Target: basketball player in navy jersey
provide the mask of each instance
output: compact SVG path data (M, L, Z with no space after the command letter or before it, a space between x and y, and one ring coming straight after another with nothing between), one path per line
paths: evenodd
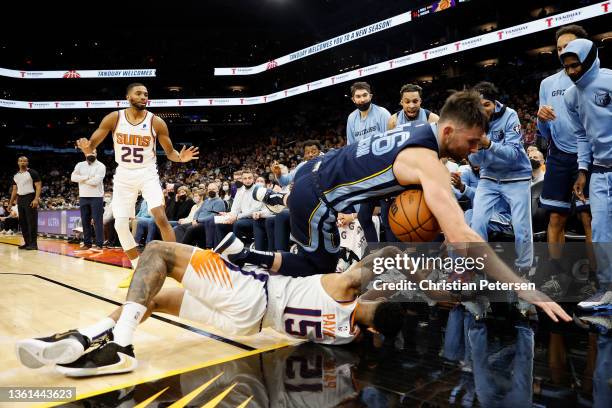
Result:
M422 99L422 88L415 84L406 84L401 87L400 92L400 105L402 106L402 110L392 115L388 121L387 129L390 130L416 120L432 123L436 123L439 119L438 115L426 109L421 107Z
M365 138L357 143L330 152L303 165L297 173L292 193L287 195L260 187L253 192L254 197L270 206L288 205L290 212L291 233L298 246L298 253L249 251L236 236L229 233L214 250L238 265L249 263L269 268L272 272L290 276L308 276L313 274L334 272L339 256L339 237L335 216L350 207L365 201L378 201L387 196L395 195L412 185L421 185L429 208L438 221L447 241L451 243L483 243L483 239L465 223L463 212L452 192L449 172L439 160L440 156L451 157L460 160L477 151L486 138L488 117L481 104L479 94L465 91L456 93L448 98L441 112L439 123L414 122L384 133ZM485 268L488 275L502 282L525 282L499 261L500 267ZM487 245L478 245L480 254L485 251L487 259L499 259ZM540 299L551 300L539 293Z
M164 240L172 242L176 241L174 231L167 218L164 209L164 199L156 164L156 148L158 140L170 161L183 163L198 158L198 147L183 148L180 153L173 148L167 125L163 119L146 110L148 98L148 89L142 83L132 83L127 87L126 98L130 104L129 108L107 114L89 140L82 138L77 141L77 145L87 156L111 133L113 138L115 157L118 166L113 179L113 197L111 205L115 219L115 227L122 247L135 270L139 258L139 254L135 240L129 229L129 219L135 217L135 205L139 191L146 201ZM119 287L128 287L133 273L120 282Z

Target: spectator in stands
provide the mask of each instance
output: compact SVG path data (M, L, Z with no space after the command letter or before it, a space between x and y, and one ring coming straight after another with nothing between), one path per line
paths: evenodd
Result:
M141 245L141 242L147 232L150 222L153 218L148 210L148 206L146 200L142 200L140 207L136 215L136 217L132 222L132 230L135 240L138 245Z
M544 162L545 162L543 154L538 150L533 150L529 153L529 157L532 167L532 183L534 184L540 181L544 181L545 172L546 170Z
M19 222L18 211L18 207L16 204L9 208L8 206L8 202L4 202L0 209L2 213L0 217L0 234L5 235L15 235Z
M29 162L27 157L23 156L18 158L19 171L13 177L13 186L8 207L12 207L16 201L18 207L19 221L21 227L24 243L18 249L37 250L37 240L38 222L37 209L40 204L40 197L42 186L42 182L38 172L28 167Z
M92 154L86 155L86 160L81 162L77 163L71 175L71 181L79 184L79 205L81 216L83 231L83 249L89 249L101 251L104 243L103 224L104 201L103 200L104 192L103 181L106 174L106 166L97 160L97 153L95 149ZM92 220L95 231L95 240L96 244L92 247Z
M179 219L186 219L195 203L191 197L191 190L185 185L178 187L174 200L173 200L166 204L170 207L166 211L168 221L172 227L178 226ZM147 228L147 236L146 241L147 243L154 239L158 239L160 235L159 233L159 229L154 219L150 219Z
M522 144L521 127L517 113L512 109L498 102L498 89L490 82L480 82L473 89L481 95L481 102L490 119L489 130L482 140L482 148L477 152L469 156L470 162L480 167L480 180L475 194L471 227L486 241L488 237L487 228L492 215L500 201L505 201L510 207L517 255L515 266L519 274L526 274L531 268L533 261L533 240L531 220L531 164Z
M183 242L183 238L187 229L192 226L192 223L195 219L195 215L199 208L203 205L205 197L205 190L200 190L194 189L192 198L195 204L192 207L188 216L184 218L178 219L178 225L174 226L175 235L176 235L177 242Z
M254 175L251 170L243 170L241 181L242 186L236 192L230 212L220 214L225 216L223 223L216 224L216 238L218 243L228 232L233 231L236 235L242 238L246 237L249 242L253 236L253 213L261 211L265 208L263 203L255 200L253 197ZM259 242L261 248L266 244Z
M181 242L186 244L193 245L197 244L200 248L213 248L218 242L216 239L214 218L225 211L225 204L222 199L218 196L218 184L213 182L208 185L207 198L202 194L202 198L205 199L203 203L195 213L192 222L186 226L179 226L184 230L180 232L182 241L179 241L179 235L177 235L177 242Z

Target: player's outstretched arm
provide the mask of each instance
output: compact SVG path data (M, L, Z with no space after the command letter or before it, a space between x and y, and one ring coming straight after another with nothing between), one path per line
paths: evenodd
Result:
M153 125L157 135L158 140L167 156L170 161L177 162L188 162L192 160L197 160L199 157L199 152L198 148L192 146L187 149L184 145L180 152L176 151L169 136L169 131L166 122L157 116L154 116L153 121Z
M498 281L506 283L525 283L525 281L515 274L495 253L465 222L463 213L450 189L450 174L437 158L434 152L430 154L417 154L413 162L423 189L426 202L444 232L446 238L450 243L465 244L471 244L467 247L469 256L473 258L482 257L486 259L484 272ZM571 317L556 303L544 294L536 290L529 291L517 291L519 297L541 308L553 321L558 322L558 317L565 321L570 321Z
M83 138L77 140L77 147L81 149L85 154L90 154L95 150L97 146L101 144L108 135L109 133L113 131L118 119L118 111L116 111L108 114L104 117L99 126L89 139Z

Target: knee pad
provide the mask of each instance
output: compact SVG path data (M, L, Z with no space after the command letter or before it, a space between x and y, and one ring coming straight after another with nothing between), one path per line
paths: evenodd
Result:
M133 248L137 246L136 242L133 236L130 231L129 226L129 218L125 217L115 218L115 229L121 245L124 250L128 250Z

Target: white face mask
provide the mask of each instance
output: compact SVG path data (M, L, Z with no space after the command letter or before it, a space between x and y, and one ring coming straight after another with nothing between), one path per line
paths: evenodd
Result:
M111 197L109 197L105 196L104 198L104 202L106 203L110 203L111 201Z
M199 195L195 195L193 198L194 201L197 205L201 200Z
M228 191L229 190L229 186L227 185L223 185L223 189L224 191Z

